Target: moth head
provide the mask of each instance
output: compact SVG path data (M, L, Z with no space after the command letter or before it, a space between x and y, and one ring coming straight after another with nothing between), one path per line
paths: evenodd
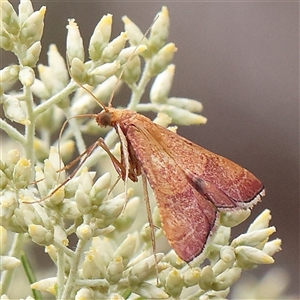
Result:
M111 121L111 112L107 110L105 110L101 111L96 117L96 120L97 124L101 127L112 126Z

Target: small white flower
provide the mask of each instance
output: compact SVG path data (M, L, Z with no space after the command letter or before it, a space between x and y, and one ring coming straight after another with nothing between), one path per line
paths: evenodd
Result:
M104 49L108 44L111 36L112 24L112 14L108 14L103 16L95 28L93 35L91 37L88 50L91 59L96 62L100 60L102 53Z
M21 262L20 260L14 257L8 256L0 256L0 267L1 271L4 270L10 270L15 268L19 266Z
M175 71L175 65L171 64L162 72L158 75L157 76L151 88L150 93L150 98L151 102L156 103L166 103L172 84Z
M68 32L67 37L67 51L68 61L71 65L74 58L77 58L83 62L84 62L84 52L83 41L80 34L79 29L75 21L75 19L69 19L69 25L67 25Z
M127 34L124 32L123 31L120 35L113 40L104 48L101 59L104 61L102 62L111 62L117 58L121 51L124 47L126 43L127 39Z
M24 22L21 27L20 33L19 35L20 41L29 47L35 42L40 40L42 36L44 24L44 16L46 11L46 7L44 5L40 10L32 13Z

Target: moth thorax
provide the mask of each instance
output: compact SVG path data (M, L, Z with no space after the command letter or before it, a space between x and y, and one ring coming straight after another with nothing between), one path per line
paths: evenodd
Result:
M101 112L97 115L96 120L97 124L101 127L111 126L111 112L107 111L106 112L105 110Z

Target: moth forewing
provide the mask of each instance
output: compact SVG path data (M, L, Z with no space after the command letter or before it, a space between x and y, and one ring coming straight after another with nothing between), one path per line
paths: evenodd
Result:
M125 182L128 178L129 170L134 170L136 166L128 162L137 160L139 165L146 177L154 193L161 217L162 227L169 242L179 257L188 262L201 253L211 232L215 225L218 211L232 209L244 209L257 203L264 194L264 188L260 181L251 173L228 159L213 153L154 123L149 119L137 113L127 110L120 110L109 108L110 118L110 124L102 124L100 112L97 122L101 126L110 125L114 127L119 135L122 147L123 163L126 171Z

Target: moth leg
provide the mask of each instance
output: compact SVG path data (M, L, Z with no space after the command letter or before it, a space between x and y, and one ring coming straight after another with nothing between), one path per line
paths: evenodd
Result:
M158 279L158 274L159 276L158 269L158 262L156 252L156 246L155 229L155 225L154 225L151 213L151 210L149 196L147 186L147 180L146 176L143 171L142 174L142 178L143 190L146 208L149 226L150 228L150 232L152 244L152 249L154 257L155 263L156 275L157 281L157 285L159 284Z
M128 202L128 197L127 193L128 187L128 182L130 166L129 159L129 153L127 140L119 125L117 125L117 132L119 136L122 147L122 156L124 160L125 170L124 184L125 194L125 202L122 213L124 210Z
M67 165L57 171L57 173L60 173L61 171L68 170L72 167L83 157L85 157L83 159L75 169L68 177L67 179L66 179L53 190L50 194L45 197L40 199L33 202L29 202L25 201L23 203L27 204L38 203L42 202L47 199L51 197L53 195L61 188L69 182L76 174L83 164L91 154L98 145L98 141L96 141L81 154L78 156L72 161ZM44 179L41 179L35 182L35 184L39 182Z

